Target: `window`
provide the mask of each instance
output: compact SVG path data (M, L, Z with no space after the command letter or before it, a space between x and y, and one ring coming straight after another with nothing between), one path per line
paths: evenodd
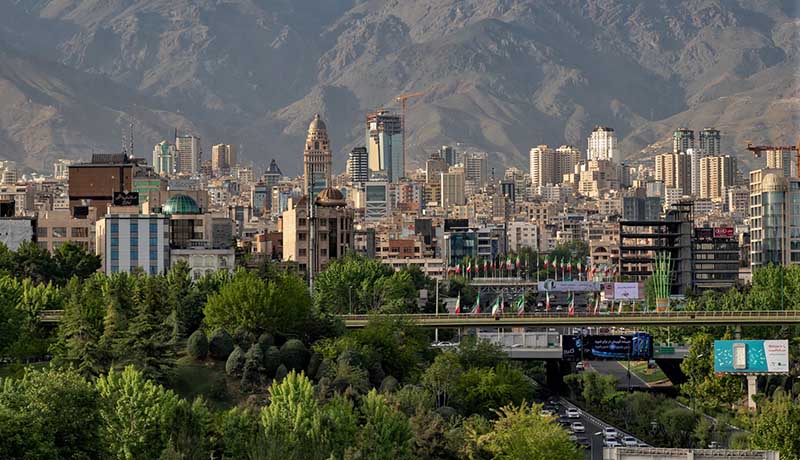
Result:
M157 260L158 258L158 251L154 249L151 249L150 252L150 260Z
M158 274L158 267L155 265L151 265L150 268L150 273L151 275L155 275Z
M115 237L112 237L111 240L111 247L114 248L118 247L119 245L119 239Z
M111 259L112 261L117 260L119 260L119 251L115 249L114 248L111 252Z
M158 227L157 223L153 222L152 221L149 225L149 230L151 234L153 234L157 233L158 229Z
M119 231L119 224L115 222L110 225L110 229L111 233L118 233Z
M45 241L38 241L37 244L39 247L40 248L44 250L49 250L48 245L49 244Z
M306 255L306 249L301 248L301 249L298 250L298 253L300 257L305 257Z
M52 234L53 238L65 238L67 235L67 231L66 227L53 227L52 230Z
M298 233L298 241L306 241L306 234L304 233Z
M88 236L88 228L84 227L75 227L71 228L71 236L74 238L87 238Z
M37 237L44 238L42 237L46 238L48 235L48 228L46 227L38 227L37 230Z
M138 234L138 222L131 222L130 225L130 233L133 234Z

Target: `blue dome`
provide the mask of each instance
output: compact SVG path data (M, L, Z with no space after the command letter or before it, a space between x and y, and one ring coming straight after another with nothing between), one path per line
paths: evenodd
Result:
M175 214L179 215L192 214L200 214L201 211L196 201L192 198L186 195L175 195L170 198L163 207L162 212L167 215L171 215Z

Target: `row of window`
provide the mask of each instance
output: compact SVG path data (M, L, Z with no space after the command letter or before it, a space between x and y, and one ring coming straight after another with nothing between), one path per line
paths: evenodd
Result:
M130 222L129 226L129 230L131 234L138 233L139 227L139 222ZM149 225L149 230L151 234L157 233L158 229L158 224L152 221ZM110 226L110 233L119 233L119 224L113 221Z
M73 238L87 238L89 234L89 229L86 227L37 227L37 237L42 238L47 238L49 235L53 238L67 238L69 236Z

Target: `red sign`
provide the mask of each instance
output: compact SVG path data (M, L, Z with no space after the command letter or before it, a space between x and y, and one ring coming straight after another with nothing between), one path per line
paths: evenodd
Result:
M733 238L734 234L734 227L715 227L713 234L714 238Z

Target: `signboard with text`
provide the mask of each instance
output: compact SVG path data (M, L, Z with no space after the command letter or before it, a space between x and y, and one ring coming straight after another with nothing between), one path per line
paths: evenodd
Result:
M653 355L653 344L652 335L645 333L638 333L624 336L606 335L562 335L562 358L569 361L594 360L623 360L642 361L651 359Z
M733 238L734 234L734 227L715 227L713 230L713 238Z
M597 282L585 281L559 281L548 280L541 282L539 282L537 287L540 292L546 291L553 292L599 292L601 289L601 284Z
M612 284L612 298L615 300L640 300L644 298L644 290L643 283L637 282L617 282Z
M718 373L741 374L789 374L789 351L788 340L715 340L714 345L714 370Z

